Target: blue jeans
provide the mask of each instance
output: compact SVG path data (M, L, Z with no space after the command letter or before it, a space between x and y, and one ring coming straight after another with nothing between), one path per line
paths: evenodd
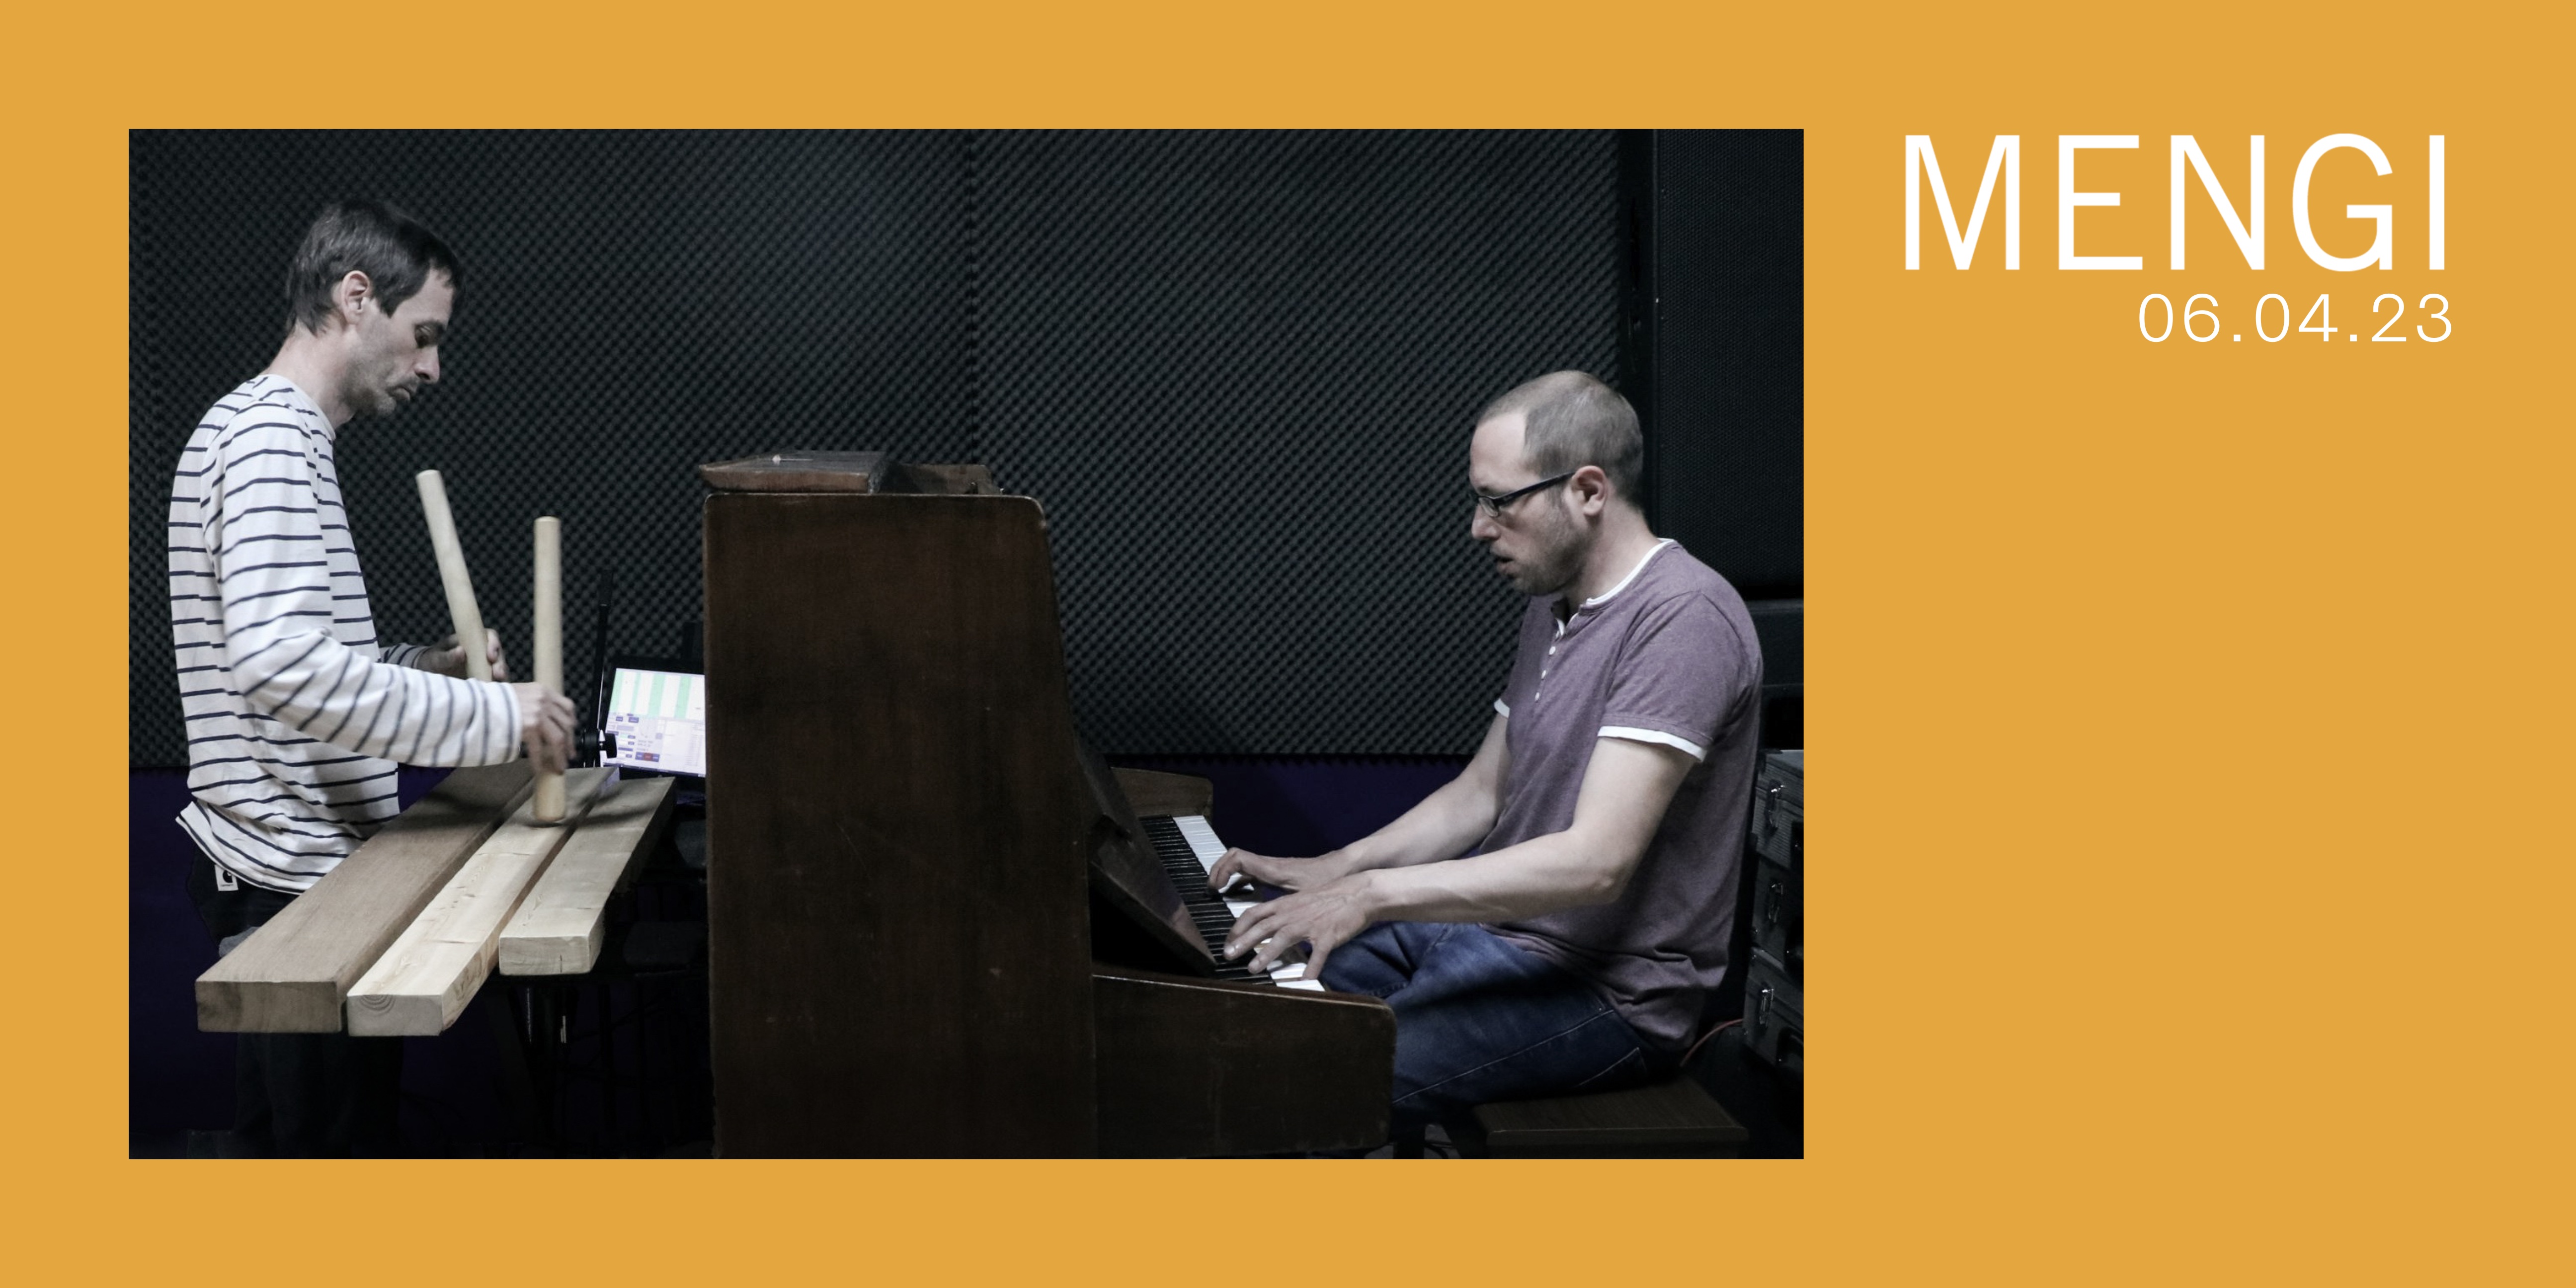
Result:
M1645 1045L1606 1000L1581 979L1473 924L1388 922L1374 925L1330 954L1322 980L1329 989L1381 997L1390 1003L1396 1018L1392 1133L1399 1138L1418 1136L1425 1126L1462 1117L1478 1104L1621 1088L1668 1073L1672 1058Z

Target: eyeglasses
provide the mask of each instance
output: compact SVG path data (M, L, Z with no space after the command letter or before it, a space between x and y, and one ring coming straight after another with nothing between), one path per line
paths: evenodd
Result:
M1488 496L1481 493L1474 493L1476 503L1488 518L1499 519L1505 509L1523 497L1553 486L1571 478L1576 471L1568 471L1498 496Z

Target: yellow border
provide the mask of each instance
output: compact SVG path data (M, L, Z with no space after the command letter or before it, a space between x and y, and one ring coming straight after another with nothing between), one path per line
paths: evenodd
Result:
M13 600L7 664L20 686L6 772L21 899L9 922L11 1262L209 1275L969 1278L1385 1277L1428 1270L1539 1281L1813 1279L2524 1281L2543 1277L2563 1194L2569 1066L2558 924L2567 905L2567 419L2563 16L2367 4L2264 18L2245 5L1754 17L1706 6L1340 5L880 13L631 5L566 15L520 6L55 10L12 17L8 111ZM121 788L124 129L184 125L615 125L1790 125L1808 130L1810 657L1822 837L1809 1161L1789 1164L1398 1168L1030 1164L180 1166L124 1160L122 874L112 827ZM2300 293L2370 287L2302 266L2285 224L2295 149L2343 129L2404 149L2450 138L2450 269L2432 278L2406 242L2389 290L2445 290L2462 328L2449 346L2146 346L2129 315L2147 290ZM1932 133L1952 166L2001 131L2026 138L2023 270L1899 268L1901 136ZM2216 225L2192 225L2208 275L2162 271L2160 146L2170 133L2272 140L2272 270L2230 269ZM2054 135L2126 131L2147 149L2085 166L2126 188L2124 207L2084 215L2083 237L2151 261L2143 274L2061 274L2054 256ZM1201 1189L1206 1254L1139 1250L1177 1186Z

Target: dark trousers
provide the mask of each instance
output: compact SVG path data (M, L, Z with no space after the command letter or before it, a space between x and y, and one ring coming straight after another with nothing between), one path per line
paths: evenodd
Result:
M221 1152L248 1157L386 1157L397 1153L402 1040L398 1038L354 1038L345 1034L245 1033L236 1034L235 1125ZM202 861L192 867L188 891L221 957L286 907L296 896L241 882L232 890L219 889L214 864Z
M1322 981L1331 989L1382 997L1394 1011L1396 1026L1392 1134L1417 1137L1428 1124L1458 1119L1479 1103L1621 1089L1671 1072L1674 1057L1646 1045L1609 1003L1581 979L1473 924L1387 922L1374 925L1329 955Z

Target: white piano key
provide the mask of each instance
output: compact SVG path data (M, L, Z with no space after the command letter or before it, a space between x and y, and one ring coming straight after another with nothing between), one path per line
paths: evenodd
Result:
M1202 816L1180 815L1172 820L1204 870L1212 870L1227 848ZM1279 987L1325 992L1321 982L1304 979L1307 966L1305 951L1301 946L1290 959L1275 963L1266 974ZM1224 903L1230 915L1238 919L1255 906L1257 901L1226 899ZM1228 889L1251 884L1238 874Z
M1172 816L1172 820L1204 871L1210 871L1228 848L1214 832L1203 816ZM1223 893L1250 887L1253 882L1239 873L1230 879Z
M1221 842L1202 815L1174 816L1173 821L1204 869L1212 869L1228 848Z

